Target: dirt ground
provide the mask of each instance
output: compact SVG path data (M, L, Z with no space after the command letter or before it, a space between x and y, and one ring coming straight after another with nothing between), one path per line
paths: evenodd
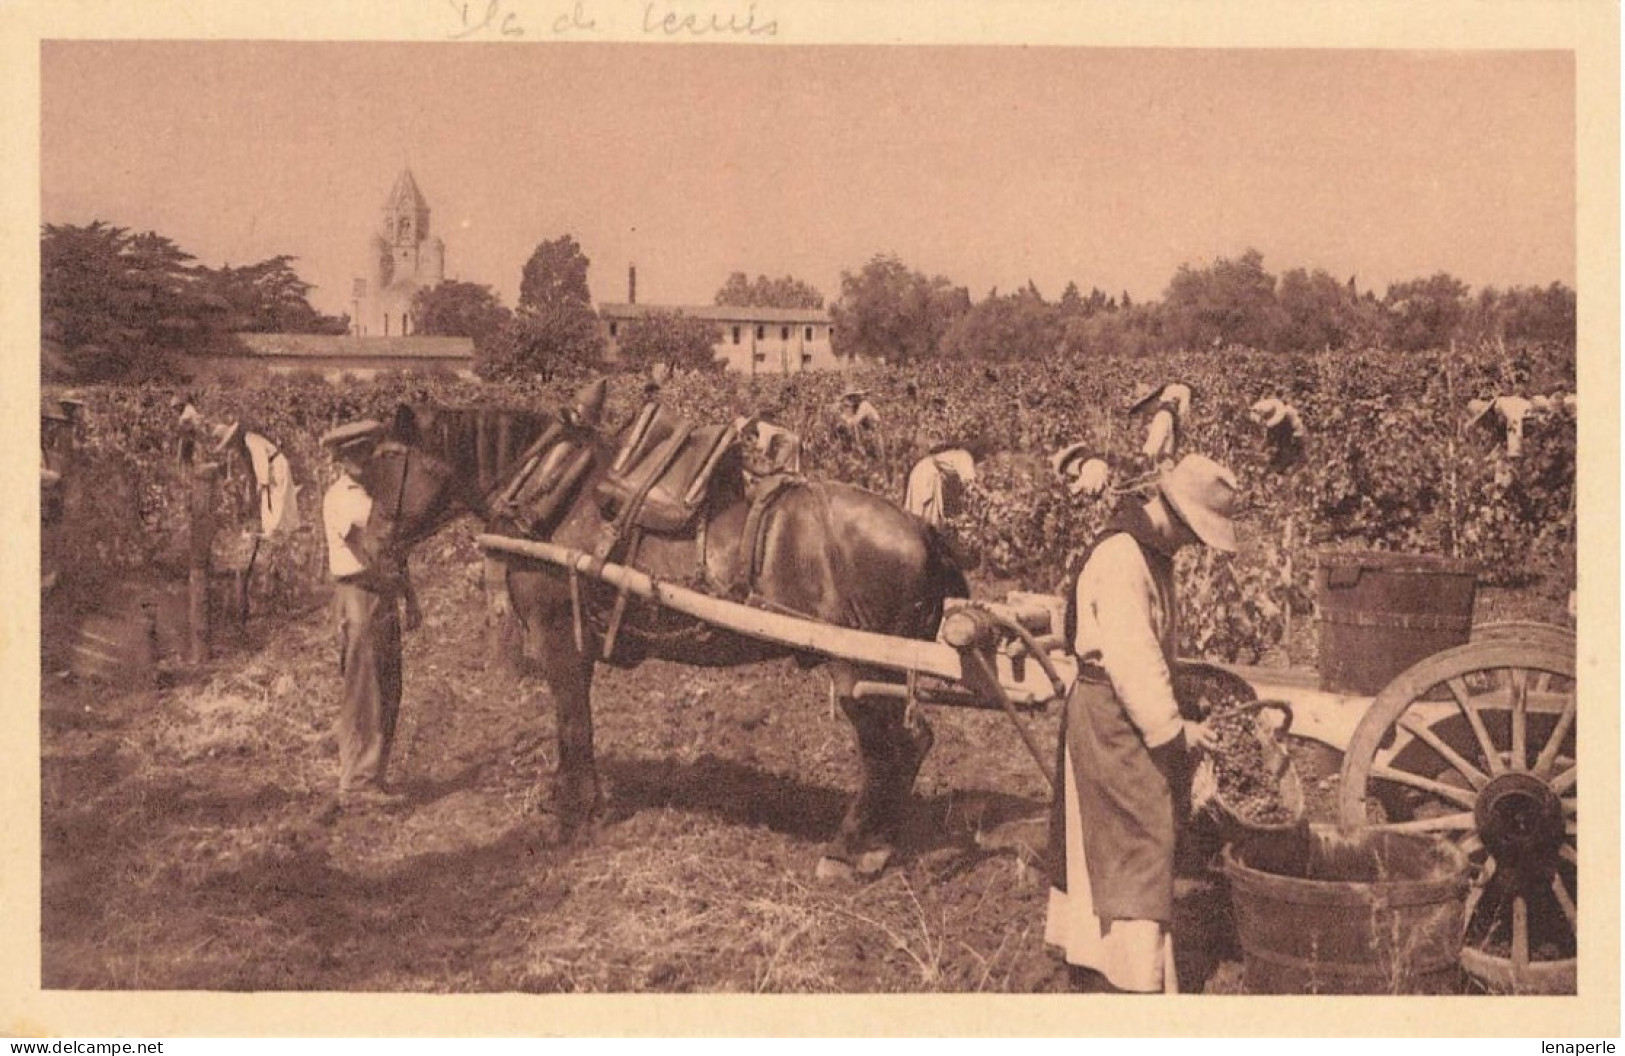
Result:
M814 880L819 845L833 834L858 774L850 725L831 708L825 677L781 661L718 673L653 662L631 673L601 668L595 694L597 745L609 808L595 831L563 847L542 843L533 809L538 776L553 766L552 713L541 686L488 671L477 567L449 546L419 578L426 624L406 640L406 695L391 775L407 802L393 812L319 819L336 783L336 646L319 597L295 612L255 617L244 641L199 671L164 663L155 687L103 686L61 674L68 618L48 612L42 702L42 986L53 989L286 990L445 992L1047 992L1065 989L1065 969L1043 946L1047 785L1002 714L933 708L937 741L916 785L900 857L877 881ZM1227 994L1245 989L1224 889L1198 869L1179 886L1180 978L1185 989ZM1314 816L1331 817L1336 754L1303 746L1297 754ZM1030 719L1041 744L1054 744L1056 715Z

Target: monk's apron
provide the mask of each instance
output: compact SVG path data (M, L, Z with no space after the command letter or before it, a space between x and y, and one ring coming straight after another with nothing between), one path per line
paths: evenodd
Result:
M1079 679L1067 701L1057 771L1064 779L1064 752L1070 749L1086 862L1095 914L1103 920L1149 919L1169 923L1172 919L1176 840L1175 805L1186 782L1183 737L1150 751L1109 685ZM1052 807L1049 844L1054 887L1066 891L1065 821L1064 784Z
M1094 913L1102 920L1154 920L1171 924L1173 911L1174 864L1177 834L1175 802L1188 801L1188 768L1183 735L1151 751L1119 700L1104 671L1085 663L1066 702L1057 754L1056 789L1050 820L1049 851L1053 886L1066 891L1065 752L1070 750ZM1146 553L1153 576L1171 586L1171 562L1153 552ZM1068 619L1067 636L1075 635L1075 623ZM1127 527L1132 535L1140 525ZM1110 525L1101 538L1113 533Z

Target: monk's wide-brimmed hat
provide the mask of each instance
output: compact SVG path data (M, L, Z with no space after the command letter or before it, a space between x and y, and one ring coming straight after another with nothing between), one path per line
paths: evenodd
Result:
M1158 486L1161 494L1177 514L1205 545L1224 552L1234 552L1237 548L1234 520L1240 508L1239 484L1231 471L1208 457L1191 453L1161 475Z

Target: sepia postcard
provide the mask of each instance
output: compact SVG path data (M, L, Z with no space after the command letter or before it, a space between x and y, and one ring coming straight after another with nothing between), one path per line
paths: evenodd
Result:
M845 2L825 0L430 0L363 5L0 4L4 87L4 477L15 500L0 653L13 687L6 722L0 1034L13 1037L765 1035L1594 1037L1619 1035L1619 9L1616 4Z

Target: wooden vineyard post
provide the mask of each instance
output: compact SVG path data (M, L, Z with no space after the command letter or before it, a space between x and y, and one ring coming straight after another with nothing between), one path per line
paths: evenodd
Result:
M512 415L504 413L499 416L497 423L496 449L492 461L492 477L482 478L480 484L482 491L488 492L497 485L503 467L508 465L513 452L512 423Z
M209 591L210 587L211 555L214 531L214 511L219 465L215 463L201 463L194 467L188 503L189 532L188 621L189 635L187 662L194 664L206 663L210 657Z
M1460 427L1457 423L1453 377L1456 360L1454 354L1455 346L1453 341L1451 347L1452 354L1447 361L1444 373L1447 419L1449 427L1446 431L1446 490L1448 507L1446 553L1450 557L1459 557L1459 527L1461 523L1461 506L1459 492L1457 437Z
M495 475L492 454L494 438L488 423L489 415L481 414L476 417L476 472L477 486L484 489L486 482L494 479Z
M1293 623L1293 594L1294 572L1293 565L1294 523L1290 512L1285 520L1283 531L1283 633L1282 640L1283 666L1291 667L1291 650Z

